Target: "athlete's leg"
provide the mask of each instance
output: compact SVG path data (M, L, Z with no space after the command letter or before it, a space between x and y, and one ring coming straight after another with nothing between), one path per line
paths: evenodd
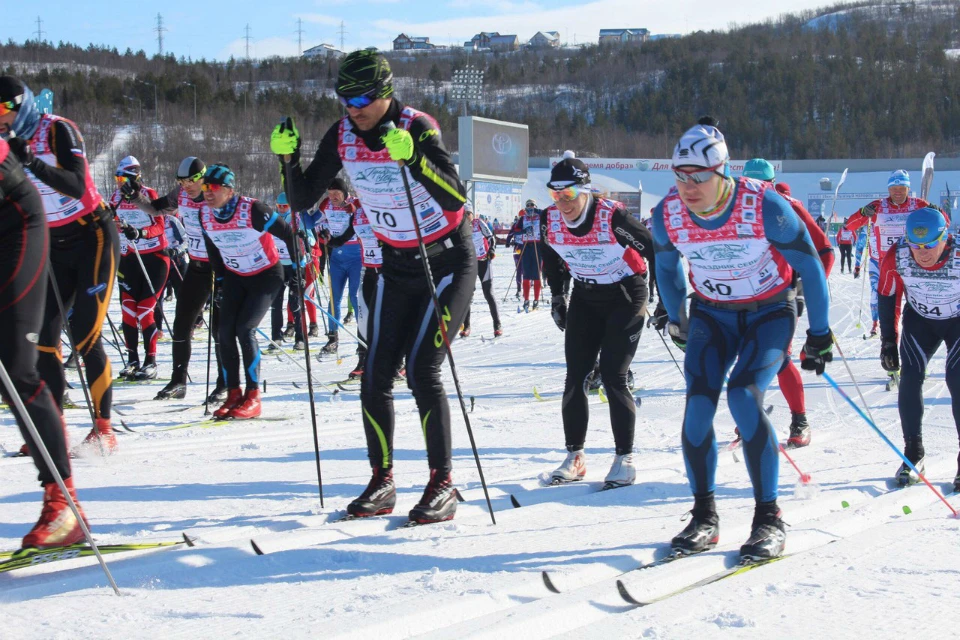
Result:
M120 289L120 297L122 317L122 329L127 355L127 362L139 366L140 360L138 351L139 343L139 319L137 309L137 298L143 284L143 275L139 268L134 255L128 254L121 258L118 273L118 281Z
M173 369L171 375L171 382L186 384L188 369L192 351L191 335L197 319L202 314L205 303L209 298L212 286L212 272L208 262L192 261L184 274L184 280L177 295L175 315L173 326Z
M871 313L873 322L879 322L878 299L879 271L879 262L870 258L869 265L869 274L871 291L870 296Z
M478 262L478 276L483 294L487 302L493 322L494 330L501 329L501 324L496 299L493 290L492 263L490 260L486 260Z
M259 374L260 354L256 330L269 309L276 292L282 285L282 271L277 264L274 268L243 278L247 294L236 320L236 331L242 356L246 382L246 391L259 389Z
M247 299L247 291L244 285L244 277L227 271L220 285L222 291L219 310L220 314L219 334L223 376L224 381L228 389L235 389L240 387L240 353L237 342L238 334L238 319Z
M898 406L904 440L907 449L911 449L918 458L923 455L922 438L922 419L924 407L922 386L926 376L926 370L930 359L942 343L941 331L936 322L924 318L918 314L907 304L903 313L902 331L900 343L900 382L898 390Z
M163 284L167 280L170 269L170 261L168 256L162 253L153 253L141 256L149 280L144 279L137 304L137 312L143 337L145 355L144 366L155 364L158 335L160 330L154 310L162 298Z
M358 292L361 282L360 274L362 266L361 248L359 244L353 244L344 246L346 261L345 267L346 267L348 283L347 289L348 295L348 299L355 313L359 309Z
M805 413L805 400L804 389L801 374L790 357L789 350L777 375L780 389L792 413Z
M567 316L567 325L564 334L564 346L566 365L566 377L561 409L566 449L570 451L583 449L588 429L589 415L586 379L593 371L605 334L609 330L605 317L608 310L606 304L598 304L585 294L583 289L575 286L572 294Z
M348 261L343 254L343 248L341 247L334 250L330 260L330 274L332 290L332 296L330 302L330 312L336 320L341 320L340 308L343 291L346 284L349 273L349 268ZM332 326L331 331L336 330Z

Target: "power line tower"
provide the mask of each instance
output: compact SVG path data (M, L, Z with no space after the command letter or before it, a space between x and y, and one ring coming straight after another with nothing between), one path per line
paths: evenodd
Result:
M303 33L302 24L302 19L298 18L297 23L298 45L298 56L301 55L303 51L302 46L302 37Z
M250 58L250 38L251 40L250 31L250 27L249 22L245 28L246 53L247 60L251 59Z
M158 50L158 55L163 56L163 34L166 30L163 25L162 15L159 12L156 17L157 21L157 25L154 30L157 34Z
M345 29L345 25L343 21L341 21L339 30L340 40L340 48L341 52L345 52L345 36L348 32Z
M43 41L42 21L40 17L41 16L37 16L37 29L36 34L37 38L36 39L38 44Z

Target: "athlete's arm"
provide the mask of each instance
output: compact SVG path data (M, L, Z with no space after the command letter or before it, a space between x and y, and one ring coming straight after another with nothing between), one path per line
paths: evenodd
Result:
M631 248L638 252L647 262L652 269L655 261L652 235L645 225L622 208L617 208L611 217L611 225L617 242L622 246Z
M413 120L409 130L414 142L414 156L406 163L413 178L426 188L427 192L446 210L453 211L459 210L466 200L464 186L460 180L452 159L443 144L439 127L428 118L421 116Z
M762 204L764 231L767 239L773 247L779 251L794 270L798 273L804 284L804 293L810 326L810 335L823 336L829 331L829 303L824 269L806 227L788 201L771 189L765 192Z
M291 225L287 223L279 213L271 210L268 206L259 201L254 201L251 210L251 223L254 229L270 234L286 242L290 257L301 253L294 248L295 235Z
M898 331L904 285L901 277L896 268L897 252L895 247L891 250L886 252L880 262L880 272L878 286L878 307L882 341L892 340L898 342Z
M547 283L554 298L563 297L563 284L565 273L565 264L563 260L547 242L547 236L548 224L546 210L541 210L539 214L539 237L541 241L538 246L542 263L542 273L547 277ZM517 269L521 269L522 265L518 265Z
M862 227L869 223L874 222L876 213L876 208L880 205L880 201L872 201L872 202L858 210L848 218L847 222L843 228L855 232Z
M685 301L687 294L686 280L679 250L670 241L663 220L663 203L662 201L653 208L652 238L654 250L656 254L655 275L658 288L670 321L679 325L686 316Z
M326 190L330 182L342 168L338 147L339 121L331 126L323 137L313 160L306 170L302 169L299 149L293 154L290 161L286 163L281 162L281 176L289 203L294 211L308 210Z
M813 219L812 216L799 201L793 200L788 200L792 207L806 227L811 239L823 265L825 274L828 278L835 262L835 256L827 235L824 230L819 227Z
M175 186L170 192L163 196L156 197L155 193L153 199L146 197L142 192L138 194L137 198L131 201L134 204L142 211L152 216L165 215L177 210L180 190L180 186Z
M58 166L54 167L39 159L35 159L28 167L37 179L62 194L75 199L81 199L85 193L86 185L87 163L84 145L82 138L74 126L60 119L54 125L49 134L49 142L57 161Z
M150 239L158 237L165 233L165 224L163 214L159 213L151 213L151 224L147 227L140 230L140 237L144 239ZM148 187L142 187L138 197L148 201L152 201L157 199L157 195L156 191Z

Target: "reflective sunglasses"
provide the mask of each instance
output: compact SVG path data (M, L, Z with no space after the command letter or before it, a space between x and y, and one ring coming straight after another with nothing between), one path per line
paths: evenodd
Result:
M916 250L923 249L934 249L943 239L946 233L946 228L938 237L930 242L926 243L914 243L907 239L907 243L909 247Z
M338 99L341 105L348 108L358 109L362 109L373 103L376 99L375 95L379 89L374 89L360 96L344 97L338 95Z
M115 181L116 181L118 185L122 185L126 183L131 180L131 176L121 175L116 175L115 177Z
M194 183L198 182L202 179L205 172L201 171L192 176L184 178L178 178L177 181L180 185L185 186Z
M548 188L549 195L554 202L569 202L574 200L583 193L588 193L589 190L579 185L572 185L567 187L559 189Z
M6 115L11 112L15 110L21 104L22 100L22 96L18 96L10 101L0 102L0 116Z
M290 211L290 205L280 204L276 206L279 213L286 213Z
M206 182L202 184L201 188L203 192L207 192L216 193L223 189L225 185L210 183L206 183Z
M673 171L677 180L681 183L686 184L690 179L696 184L702 184L708 181L716 174L716 170L723 167L725 163L722 163L711 167L692 169L693 170L682 169L674 166Z

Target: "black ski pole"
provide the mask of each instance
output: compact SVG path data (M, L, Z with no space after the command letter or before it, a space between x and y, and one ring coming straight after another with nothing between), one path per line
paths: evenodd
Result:
M154 299L155 306L159 300L157 292L142 260L141 255L133 241L127 243L133 251L136 257L142 272ZM166 314L162 314L164 324L165 324L169 335L173 338L173 333L166 318Z
M208 311L208 341L207 356L206 379L206 385L204 405L204 415L210 415L209 406L209 398L210 392L209 388L210 380L210 371L213 330L212 318L214 305L216 304L216 286L214 283L211 289L209 310Z
M106 317L114 337L114 344L117 349L125 368L128 363L122 347L122 341L121 341L117 330L108 313L107 312Z
M518 259L516 262L515 270L512 275L509 281L512 285L508 285L507 291L501 301L501 304L505 303L506 300L509 294L510 289L515 281L516 276L522 264L523 253L528 243L522 243L521 251ZM513 240L516 242L516 239Z
M477 466L481 483L492 522L496 526L495 517L484 476L473 432L470 423L453 356L450 342L442 315L441 309L426 250L407 176L402 162L398 162L399 171L403 181L405 193L417 236L419 254L424 267L425 274L431 295L435 313L446 350L447 356L469 438ZM395 127L394 123L389 121L381 126L381 131L385 133Z
M686 381L685 375L682 369L669 346L664 337L661 331L657 330L655 326L654 328L656 331L664 345L668 353L675 364L683 380ZM649 317L653 317L650 311L649 306L646 306L646 312Z
M33 441L33 445L40 454L55 480L82 530L87 543L93 550L112 588L117 595L121 595L118 587L89 530L74 501L45 444L40 437L35 425L28 413L5 366L0 360L0 376L11 402L11 406L15 407Z
M320 502L323 509L324 503L319 443L313 382L311 367L309 331L302 331L303 335L309 400L311 416ZM297 276L295 284L297 295L298 304L300 308L301 329L306 312L304 301L305 292L302 284L305 280L305 270L300 258L299 229L299 214L294 212L291 216L293 234L292 251L292 259ZM293 201L288 194L288 201Z

